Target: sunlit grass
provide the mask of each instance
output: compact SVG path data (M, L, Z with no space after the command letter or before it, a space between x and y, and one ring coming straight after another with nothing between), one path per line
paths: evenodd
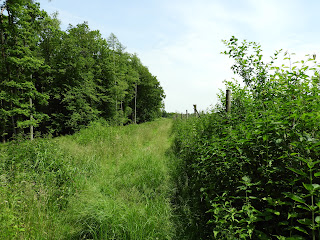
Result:
M167 152L171 145L169 136L171 129L172 121L163 119L149 123L119 127L106 126L102 123L96 123L72 136L61 137L54 139L39 139L31 143L27 141L10 145L2 145L0 151L1 160L0 164L0 239L175 239L175 227L171 200L174 190L174 184L171 176L174 164L170 156Z
M71 236L75 238L87 237L99 239L172 239L174 235L174 226L172 222L172 208L170 201L173 185L170 178L170 171L167 164L168 158L166 152L170 146L168 137L171 126L171 121L164 120L140 125L132 125L124 127L105 127L97 125L71 137L66 137L59 139L61 145L78 158L77 161L89 166L94 170L83 178L82 189L72 201L70 205L70 219L73 223L74 231ZM91 137L85 141L84 137Z

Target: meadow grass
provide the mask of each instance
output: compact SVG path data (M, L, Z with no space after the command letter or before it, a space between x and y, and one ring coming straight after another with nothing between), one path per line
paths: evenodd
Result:
M66 155L53 140L43 139L38 139L31 143L30 141L14 142L1 146L0 151L0 235L0 239L51 239L60 237L56 230L64 226L62 222L61 214L68 205L68 198L73 195L74 186L70 180L74 174L74 170L71 162L71 158Z
M48 140L37 140L33 143L26 142L24 149L20 144L16 149L16 153L3 147L0 153L4 160L0 169L1 182L0 189L2 193L0 197L0 227L5 230L0 233L1 239L169 239L175 239L174 211L171 202L175 185L172 176L175 164L170 151L171 141L169 137L172 121L167 119L162 119L156 121L139 125L130 125L123 127L112 127L99 123L95 123L72 136L66 136ZM19 164L17 158L25 158L29 160ZM24 154L24 151L29 151L33 154ZM37 148L34 150L26 150L33 147ZM11 165L7 161L14 161Z
M64 147L83 164L87 165L91 172L82 178L81 191L71 200L69 217L74 224L74 230L71 234L72 238L116 239L172 239L174 235L174 226L172 222L172 211L170 200L172 189L172 183L170 178L169 160L166 153L170 146L168 138L171 127L171 121L163 120L139 125L131 125L124 127L105 127L98 124L71 137L59 138L60 144Z

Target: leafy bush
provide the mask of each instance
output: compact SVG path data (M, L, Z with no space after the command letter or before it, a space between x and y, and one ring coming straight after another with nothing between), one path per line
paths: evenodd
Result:
M188 180L188 190L191 195L192 217L197 224L200 238L233 239L315 239L320 237L320 200L319 169L320 143L319 139L320 107L320 91L318 66L313 58L291 64L292 57L285 52L285 58L291 65L278 67L275 63L280 52L276 52L270 63L265 64L262 59L261 48L257 43L243 41L240 45L237 38L232 37L229 41L225 41L228 50L223 53L235 59L232 69L241 76L246 86L242 86L236 81L226 82L227 88L232 90L232 112L227 114L224 110L225 95L221 92L220 101L210 114L190 121L177 121L175 125L175 150L178 156L185 160L184 171Z

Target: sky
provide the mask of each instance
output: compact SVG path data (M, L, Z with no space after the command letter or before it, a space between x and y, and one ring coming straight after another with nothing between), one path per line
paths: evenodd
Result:
M264 60L268 61L275 51L282 49L291 53L296 53L295 60L302 60L306 54L317 54L320 58L320 34L319 27L320 17L319 13L320 1L316 0L134 0L92 0L88 1L80 0L38 0L40 7L50 14L58 11L62 29L66 30L69 24L76 25L87 21L91 30L99 30L105 39L113 32L129 53L136 53L142 62L159 81L166 94L165 105L166 112L193 112L193 104L197 104L198 111L206 111L218 102L217 94L221 88L225 92L224 80L230 80L238 77L233 74L231 68L233 60L220 53L227 49L221 40L227 40L234 36L240 40L254 41L262 45Z

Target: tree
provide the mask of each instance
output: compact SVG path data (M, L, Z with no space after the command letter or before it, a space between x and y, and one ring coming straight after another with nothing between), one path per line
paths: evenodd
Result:
M48 132L56 135L72 133L101 117L117 124L126 124L130 122L141 122L153 119L160 114L164 93L158 81L141 62L138 57L127 52L115 35L111 34L108 40L103 39L98 31L92 31L86 22L74 26L70 25L67 31L61 31L57 13L50 17L43 11L39 11L39 4L29 0L7 0L1 5L0 28L1 56L0 77L0 131L3 141L19 133L25 133L29 131L32 140L35 127L43 133Z
M99 89L99 79L96 78L96 68L95 70L96 57L99 53L99 49L97 45L97 39L101 38L99 31L90 31L87 23L83 23L76 26L77 27L70 26L66 33L62 35L62 41L58 51L54 57L54 64L55 74L53 83L51 87L50 94L54 100L50 103L52 118L52 123L54 127L54 131L68 133L77 130L98 118L100 113L98 106L100 100Z
M27 0L13 1L4 1L1 13L0 29L1 33L1 68L1 92L0 96L1 104L1 113L2 125L1 134L4 142L7 135L15 135L25 129L30 127L30 131L48 117L38 110L38 106L47 104L48 96L37 89L37 73L49 66L44 65L44 60L39 56L38 45L40 39L41 23L47 14L39 9L39 4ZM7 14L3 14L5 9Z
M138 122L142 122L154 120L156 118L161 116L161 109L163 106L163 100L165 97L164 91L156 77L152 75L149 71L147 67L141 65L139 68L139 76L140 82L137 86L137 110Z
M116 36L112 32L107 40L109 47L111 50L113 66L112 71L112 77L114 85L110 90L114 96L115 102L115 112L114 119L116 122L123 123L127 121L125 116L123 103L124 99L127 94L128 85L126 80L126 76L128 71L127 66L127 60L129 56L124 52L125 48L120 42Z
M128 78L129 86L129 92L127 100L127 102L131 108L132 109L134 109L133 113L132 120L136 125L137 121L137 91L138 85L140 82L139 70L138 70L142 65L140 60L136 54L134 54L130 56L129 63L128 71L129 79Z

